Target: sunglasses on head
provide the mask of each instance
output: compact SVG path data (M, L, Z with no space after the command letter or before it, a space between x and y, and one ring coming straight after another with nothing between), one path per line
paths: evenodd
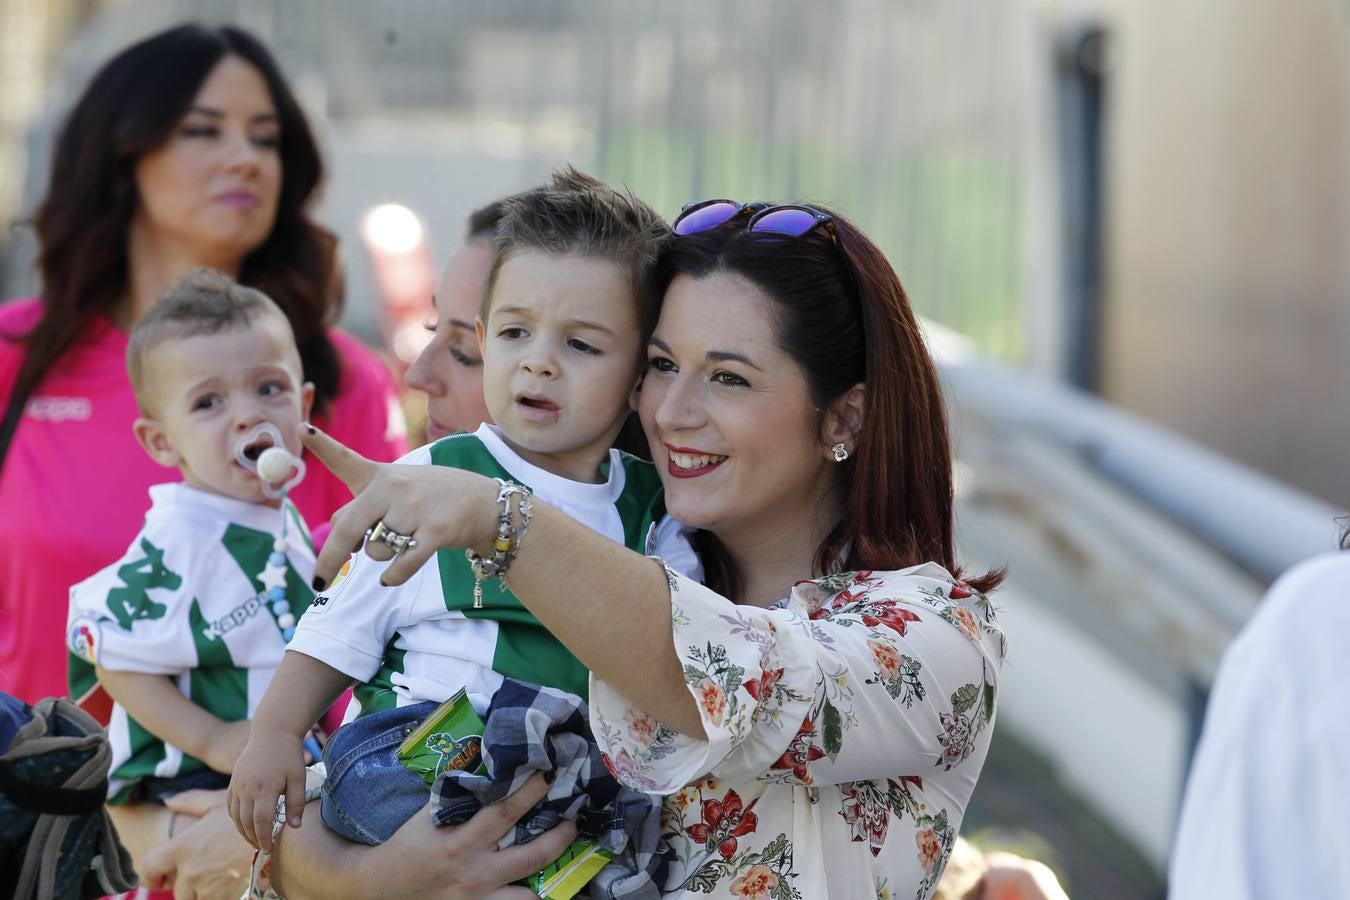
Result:
M750 213L745 230L754 233L778 234L791 237L801 237L822 226L827 227L833 240L832 216L810 207L798 205L773 205L762 202L742 203L727 199L712 199L686 204L673 223L672 230L676 236L686 236L712 230L745 213Z

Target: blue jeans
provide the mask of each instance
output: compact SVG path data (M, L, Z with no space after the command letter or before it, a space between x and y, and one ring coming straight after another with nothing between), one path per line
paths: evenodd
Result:
M437 707L436 702L426 702L365 715L342 727L331 737L324 751L327 776L322 789L321 816L326 826L349 840L368 845L380 845L429 802L430 790L420 776L403 766L396 757L397 746Z

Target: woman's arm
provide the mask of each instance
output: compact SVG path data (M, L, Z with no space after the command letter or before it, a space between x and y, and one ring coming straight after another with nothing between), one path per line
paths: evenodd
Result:
M671 640L671 606L666 576L660 565L622 547L543 502L533 502L534 516L506 580L517 598L599 679L624 686L625 695L663 722L680 731L700 738L704 732ZM481 475L449 467L380 465L367 460L318 431L301 431L305 445L358 495L335 518L331 536L316 564L316 576L326 581L337 571L350 548L359 546L364 532L382 519L388 528L415 535L418 545L401 553L383 573L385 584L403 584L441 547L473 547L486 555L498 522L497 482ZM375 559L392 559L393 551L385 545L367 541L366 552Z
M665 571L660 564L626 549L552 507L539 503L518 557L506 577L513 594L599 679L622 686L626 694L663 722L682 733L702 738L703 727L693 698L685 686L682 668L671 639L671 603ZM560 590L560 581L566 579L566 590Z
M527 844L497 850L496 843L536 803L546 795L549 785L537 774L512 795L498 803L483 808L463 825L435 828L425 811L413 816L384 845L368 847L347 842L323 826L317 814L306 816L300 829L285 829L278 836L271 865L272 886L288 900L315 900L429 898L468 900L483 898L535 897L532 891L506 886L535 872L559 856L575 840L575 823L565 822Z
M508 580L516 595L605 685L622 695L622 705L591 687L592 714L612 722L641 721L665 754L668 737L659 726L710 743L690 748L648 773L637 771L625 781L662 792L713 769L729 781L771 773L780 782L836 783L953 769L972 756L982 760L994 714L1003 641L988 603L936 565L899 573L861 573L821 580L813 589L809 616L734 605L705 587L680 579L679 616L672 616L671 585L660 568L539 501ZM419 541L388 564L382 578L393 585L408 579L438 548L471 546L483 554L498 522L497 483L480 475L447 467L376 466L318 432L304 435L307 446L358 494L335 520L333 535L336 546L358 546L363 532L378 521ZM333 548L321 554L316 570L322 577L336 570L344 555ZM637 759L652 747L623 747L596 733L613 758L621 748ZM374 559L393 559L391 547L368 540L364 551Z
M99 667L96 671L99 682L117 702L127 710L128 714L153 735L201 761L217 772L229 774L248 738L250 724L246 721L225 722L190 700L180 692L169 676L128 671L109 671Z
M707 741L695 741L673 734L629 696L624 683L591 682L590 712L597 739L625 783L666 794L707 773L734 784L754 778L774 783L821 785L887 779L893 809L914 807L913 789L938 778L954 797L973 786L989 742L1002 656L1002 638L986 600L932 564L903 572L849 572L797 585L788 610L733 605L707 588L683 578L672 579L673 644L682 661L685 683L698 700Z

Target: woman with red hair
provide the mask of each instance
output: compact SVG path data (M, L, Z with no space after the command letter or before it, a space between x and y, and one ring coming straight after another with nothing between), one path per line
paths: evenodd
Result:
M312 428L306 445L358 493L339 517L316 570L329 579L368 528L393 538L366 540L363 553L390 561L382 580L395 585L410 577L440 548L469 548L591 671L589 720L613 773L631 787L666 795L662 834L672 853L657 886L663 896L814 898L932 895L989 748L1004 644L987 593L1002 574L964 575L954 555L951 450L937 373L899 280L878 249L850 223L826 209L713 201L692 205L677 219L658 285L665 296L637 405L674 517L694 527L709 581L699 585L589 531L546 504L499 503L498 483L458 469L376 465ZM381 847L353 848L328 835L313 814L297 815L300 795L288 792L291 828L281 829L272 871L286 897L396 895L487 896L521 873L524 846L496 852L494 839L510 825L491 806L467 825L437 834L419 816ZM260 709L254 736L270 727Z

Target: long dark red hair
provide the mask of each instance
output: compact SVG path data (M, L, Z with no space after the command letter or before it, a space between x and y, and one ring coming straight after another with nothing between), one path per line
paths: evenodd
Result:
M125 293L128 282L128 230L138 202L133 170L138 157L166 142L211 71L227 53L240 57L261 73L278 111L282 181L276 219L268 237L243 260L238 281L263 291L282 308L293 326L307 380L314 382L320 405L337 394L340 362L324 328L341 312L341 287L334 236L310 219L309 209L323 175L321 157L307 121L272 56L261 42L242 29L188 24L163 31L123 50L100 69L69 113L56 138L48 191L35 216L44 307L41 321L21 339L27 351L14 389L26 398L77 339L92 314L110 310Z
M775 303L777 343L801 366L815 405L823 411L856 384L866 385L864 415L851 458L836 467L844 514L817 550L817 571L870 569L895 570L933 560L962 579L954 548L952 463L945 408L936 368L900 280L880 250L850 222L831 212L833 222L800 238L748 232L741 216L713 230L674 239L658 265L656 286L662 293L679 273L699 279L716 273L731 273L751 281ZM735 599L742 586L739 570L714 536L703 531L695 539L712 587ZM998 570L964 579L979 591L990 591L1000 584L1006 572Z

